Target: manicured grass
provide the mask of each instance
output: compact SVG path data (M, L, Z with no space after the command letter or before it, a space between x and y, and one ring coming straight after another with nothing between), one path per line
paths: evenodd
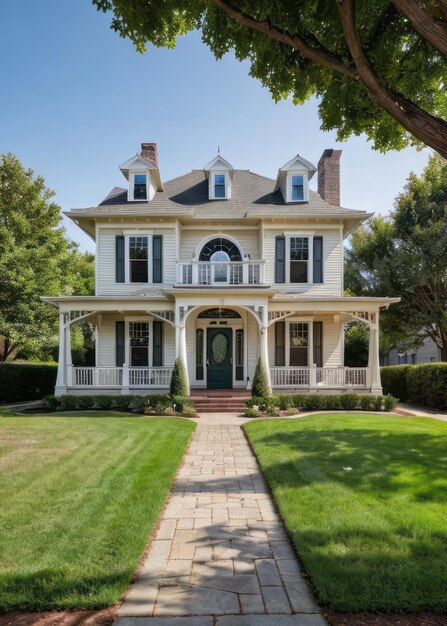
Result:
M316 590L320 602L334 611L384 611L388 612L432 610L439 613L447 611L447 424L433 419L411 419L360 414L321 414L290 420L253 421L244 426L275 498L299 556Z
M112 605L127 587L164 503L175 472L194 427L193 423L179 419L141 419L133 417L39 417L0 417L0 612L15 609L98 608Z

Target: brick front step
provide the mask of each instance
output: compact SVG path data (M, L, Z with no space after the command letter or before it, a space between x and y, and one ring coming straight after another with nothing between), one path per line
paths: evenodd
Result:
M209 412L238 412L240 413L244 411L245 407L244 401L236 399L232 400L225 399L198 399L190 398L194 401L195 407L198 413Z

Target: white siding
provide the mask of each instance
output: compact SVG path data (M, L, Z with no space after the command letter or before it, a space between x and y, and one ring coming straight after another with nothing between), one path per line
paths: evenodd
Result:
M221 236L224 238L228 236L238 241L242 249L244 254L249 254L252 260L258 260L260 255L259 246L259 229L235 231L231 230L226 233L224 228L220 231L217 229L207 231L203 230L181 230L180 260L185 261L192 260L194 251L201 241L208 237L214 236L218 237Z
M293 230L298 233L303 232L304 236L310 229L314 235L323 237L323 284L318 284L304 285L294 284L290 285L286 284L280 284L276 286L280 289L289 292L302 292L311 295L342 295L342 253L340 243L340 234L338 229L331 230L321 229L311 229L308 225L305 227L296 226ZM275 238L284 234L284 230L265 229L264 236L265 278L267 284L273 284L275 279ZM289 227L288 232L292 231Z
M115 246L115 236L124 234L122 229L112 229L99 227L97 246L97 254L96 258L98 277L98 286L97 295L125 295L140 292L145 286L141 284L129 283L116 283ZM176 281L176 250L175 229L154 229L147 227L153 234L163 236L163 284L173 285ZM154 287L161 287L157 283ZM148 283L149 288L153 283Z

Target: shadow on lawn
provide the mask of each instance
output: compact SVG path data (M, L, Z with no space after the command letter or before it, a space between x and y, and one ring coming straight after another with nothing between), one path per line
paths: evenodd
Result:
M381 432L358 429L336 429L324 431L289 431L273 433L253 441L253 445L280 446L295 457L287 462L271 463L269 459L263 468L270 481L285 486L289 480L293 486L332 481L383 500L394 497L396 493L402 491L411 492L415 502L447 502L447 437L416 433L395 433L385 430Z
M26 575L12 574L0 574L0 613L18 610L48 610L81 608L90 609L99 609L107 607L113 604L127 587L133 575L133 570L112 572L106 576L73 577L65 571L59 571L52 569L41 569Z

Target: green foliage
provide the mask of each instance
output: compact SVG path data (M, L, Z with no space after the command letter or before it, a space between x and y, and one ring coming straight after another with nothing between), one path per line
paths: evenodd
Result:
M397 399L393 397L390 395L386 395L383 400L384 408L385 411L389 412L394 410L397 404Z
M238 61L249 61L251 76L259 80L270 92L275 101L288 98L299 105L315 95L318 99L322 130L337 130L338 140L345 140L351 135L365 134L377 150L400 149L418 140L384 111L376 88L371 93L358 77L341 24L337 3L330 0L304 0L299 3L288 0L260 0L255 3L245 0L229 3L256 22L271 27L269 34L248 27L210 2L199 0L167 0L155 3L144 0L91 0L99 10L112 12L112 27L119 35L130 39L141 53L150 44L159 47L175 48L176 37L200 28L203 41L219 60L232 49ZM355 20L364 51L382 89L399 95L393 96L396 100L403 97L433 116L446 117L447 107L444 86L447 81L445 60L441 54L413 28L409 20L402 16L391 3L380 0L372 0L355 4ZM312 60L288 40L277 41L271 32L287 37L296 37L313 51ZM422 141L422 129L413 129ZM445 132L439 119L439 133Z
M407 371L407 379L409 398L412 402L442 409L447 408L447 363L428 363L419 365L411 366Z
M177 412L181 412L185 409L190 408L194 408L194 403L183 396L173 395L175 396L171 396L171 400L172 406Z
M0 363L0 402L11 402L42 399L45 396L54 392L57 373L57 365L35 364Z
M102 411L113 410L130 411L138 413L143 413L155 415L174 414L182 413L187 410L195 411L193 402L188 400L181 396L176 396L172 397L167 394L131 395L77 395L67 394L59 397L51 396L45 397L43 401L44 408L51 411L61 410L62 411L74 411L97 410Z
M56 396L52 395L46 395L42 400L42 402L43 408L50 412L52 412L56 411L59 405L58 397L57 399Z
M343 394L339 396L340 400L341 408L348 411L356 409L358 405L358 396L354 394Z
M78 397L73 395L67 394L68 395L63 395L59 397L59 409L62 411L72 411L78 409Z
M381 380L384 394L389 394L397 398L402 402L408 402L407 372L413 366L407 365L398 365L396 366L389 366L381 367Z
M94 396L94 408L101 410L106 410L111 409L114 398L113 396L103 395L96 395L98 396ZM66 396L61 396L64 397Z
M427 337L433 340L441 350L442 360L447 360L447 283L445 279L447 272L447 238L446 233L447 211L447 162L440 157L431 156L421 176L410 174L405 190L397 197L394 210L388 218L376 217L368 225L353 232L351 248L346 249L346 266L345 283L351 294L359 296L401 296L401 302L392 306L381 315L381 326L390 343L402 349L416 348Z
M181 416L189 418L192 418L197 416L197 412L196 412L195 408L191 407L187 408L185 408L180 412Z
M362 410L368 411L372 411L373 409L373 396L369 395L364 394L366 395L361 395L359 398L359 408Z
M268 382L268 375L265 363L264 363L260 357L258 359L253 379L252 390L252 396L264 397L268 397L271 393Z
M66 239L64 229L59 226L61 218L60 208L52 199L54 193L45 187L43 177L35 177L32 170L26 170L13 154L0 156L0 336L3 340L3 348L0 354L0 361L12 360L17 357L51 359L58 343L58 311L42 302L40 296L73 295L91 295L93 284L93 257L89 254L80 254L76 245Z
M256 409L252 407L246 407L244 411L244 416L247 417L256 417L259 415L259 411Z
M358 322L351 324L345 334L345 349L344 364L348 367L365 367L368 365L369 343L369 331L366 324Z
M170 388L170 396L188 396L189 392L186 373L185 368L181 359L177 358L175 361L171 377Z

